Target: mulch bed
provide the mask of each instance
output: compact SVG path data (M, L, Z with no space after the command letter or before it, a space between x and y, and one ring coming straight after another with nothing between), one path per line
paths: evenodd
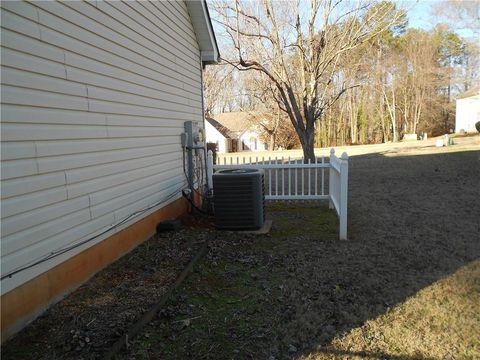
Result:
M128 328L140 318L143 313L162 297L203 244L210 225L207 219L198 219L186 217L181 220L185 224L180 231L157 234L139 246L130 253L108 267L47 311L21 332L2 346L2 359L96 359L101 357L119 337L124 335ZM204 233L198 233L191 228L204 228Z

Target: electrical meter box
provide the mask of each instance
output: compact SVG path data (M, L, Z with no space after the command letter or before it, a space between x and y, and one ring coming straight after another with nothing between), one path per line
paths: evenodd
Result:
M196 147L203 146L204 142L204 129L200 127L197 121L188 121L184 123L185 132L186 136L186 144L187 148L191 148Z

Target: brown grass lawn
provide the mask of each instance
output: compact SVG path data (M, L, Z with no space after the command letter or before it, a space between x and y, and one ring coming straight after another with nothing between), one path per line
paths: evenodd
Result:
M273 203L268 205L268 215L273 221L272 232L268 236L216 231L209 225L210 219L198 220L178 232L155 237L98 275L36 321L27 329L2 347L2 359L101 359L109 348L166 290L200 245L208 239L208 254L154 319L136 339L129 339L129 347L117 356L123 359L395 359L480 359L480 137L458 138L458 145L440 149L424 143L417 145L383 145L372 152L350 157L349 200L349 241L338 241L338 217L323 203Z
M275 222L271 236L250 238L236 234L217 234L208 258L195 275L186 282L181 292L182 299L171 304L171 313L162 316L147 328L144 335L122 356L144 358L207 358L371 359L480 359L480 351L480 145L478 137L448 148L425 146L386 147L379 152L352 157L350 163L349 241L340 242L334 238L337 230L333 214L312 204L270 206L269 213Z
M365 358L380 359L387 358L410 359L480 359L480 261L477 260L445 278L422 290L402 303L375 319L369 320L363 325L337 337L324 349L312 353L301 359L338 359L345 358L360 359Z

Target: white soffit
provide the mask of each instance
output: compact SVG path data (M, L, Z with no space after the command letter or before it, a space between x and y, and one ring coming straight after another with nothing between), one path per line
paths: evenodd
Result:
M201 53L202 62L206 64L218 63L220 56L208 9L207 5L205 0L189 0L185 1L197 38Z

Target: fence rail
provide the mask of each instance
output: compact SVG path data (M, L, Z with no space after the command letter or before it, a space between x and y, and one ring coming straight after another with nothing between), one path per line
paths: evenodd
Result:
M270 200L329 200L330 207L335 209L340 219L340 239L347 239L347 198L348 176L348 157L345 152L341 158L336 157L332 148L328 163L324 157L316 158L314 162L309 161L306 163L301 159L262 157L244 157L231 158L228 163L224 157L220 164L213 164L213 153L209 151L207 157L207 179L209 188L213 189L213 172L220 169L243 168L263 169L265 173L265 199Z

